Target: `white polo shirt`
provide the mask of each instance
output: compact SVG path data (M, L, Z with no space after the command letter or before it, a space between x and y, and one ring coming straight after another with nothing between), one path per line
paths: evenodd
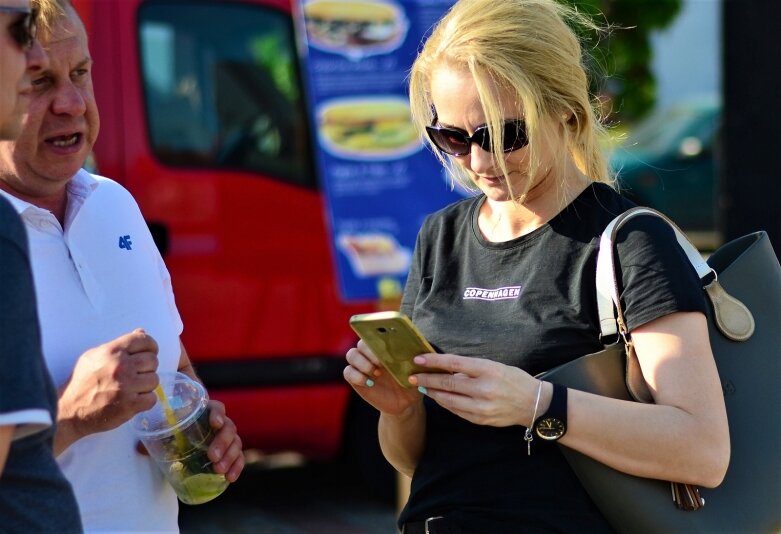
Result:
M44 356L55 384L59 387L68 379L79 356L87 350L142 327L159 343L159 372L174 372L178 366L182 322L176 308L169 274L148 230L137 204L128 191L114 181L80 170L67 185L68 204L64 231L52 213L16 198L2 191L23 218L28 234L33 275L38 302ZM116 429L88 436L74 443L57 458L61 468L73 486L79 504L85 531L178 531L178 507L175 494L151 459L135 451L136 440L128 422Z

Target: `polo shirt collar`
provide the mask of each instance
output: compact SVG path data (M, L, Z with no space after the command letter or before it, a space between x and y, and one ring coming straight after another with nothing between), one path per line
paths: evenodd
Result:
M66 190L69 196L69 205L71 202L71 198L75 196L80 200L81 205L87 198L99 185L99 181L84 169L80 169L68 183L66 186ZM29 209L38 210L42 209L31 203L21 199L4 190L0 189L0 193L9 201L20 216L24 214Z
M99 182L93 175L81 168L68 183L66 187L69 195L74 195L85 199L99 186Z
M68 198L65 217L65 228L69 228L76 216L91 194L98 186L99 182L88 172L81 169L77 173L68 183L66 187Z
M23 214L27 209L34 206L26 201L22 200L2 189L0 189L0 194L8 200L14 208L19 215Z

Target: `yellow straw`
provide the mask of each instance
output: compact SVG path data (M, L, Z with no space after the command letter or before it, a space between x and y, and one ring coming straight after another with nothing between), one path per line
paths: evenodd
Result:
M177 420L165 394L161 384L158 384L155 389L156 395L163 409L166 419L168 423L174 431L174 434L177 445L180 450L184 451L186 444L182 435L176 430Z
M157 397L163 408L166 419L168 423L172 428L175 427L177 422L175 416L166 396L163 389L161 384L158 384L155 389Z

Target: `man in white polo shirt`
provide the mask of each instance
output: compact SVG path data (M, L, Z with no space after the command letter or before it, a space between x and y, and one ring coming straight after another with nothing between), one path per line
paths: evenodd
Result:
M183 327L175 305L169 276L135 201L123 186L80 169L98 136L99 119L92 87L90 58L85 29L67 0L57 0L66 13L51 20L51 31L40 34L51 66L33 80L35 90L17 142L0 142L0 192L15 206L27 229L40 318L44 357L59 392L59 419L54 445L60 466L73 486L86 531L177 531L177 504L174 493L150 458L140 453L128 420L135 414L152 406L158 372L180 371L196 378L179 336ZM216 472L235 482L244 466L241 442L221 403L212 400L210 422L217 432L208 453Z

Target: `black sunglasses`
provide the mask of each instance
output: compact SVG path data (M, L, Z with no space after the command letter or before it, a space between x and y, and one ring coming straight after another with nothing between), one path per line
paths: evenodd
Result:
M491 151L491 140L488 128L484 125L477 128L471 136L459 129L436 126L437 118L435 114L433 125L426 127L426 131L433 144L444 153L454 156L464 156L470 153L471 143L477 143L483 150ZM508 153L524 147L528 144L525 123L522 119L513 119L503 122L503 141L502 152Z
M24 50L28 50L32 48L37 34L37 9L32 9L25 7L20 7L0 6L0 13L17 13L22 15L18 20L9 26L9 33L13 40Z

